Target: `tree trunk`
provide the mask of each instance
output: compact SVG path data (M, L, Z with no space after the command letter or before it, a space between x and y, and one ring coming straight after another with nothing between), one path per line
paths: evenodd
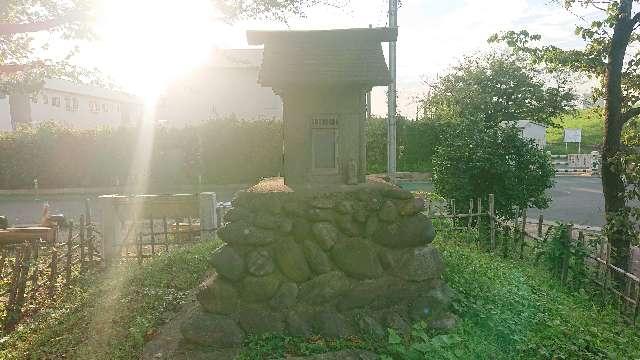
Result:
M622 91L622 73L625 54L633 27L631 20L632 0L622 0L619 6L619 15L614 28L611 46L609 50L606 74L605 134L603 152L602 182L605 201L605 208L607 223L609 227L608 237L613 250L613 264L622 269L628 270L630 241L630 237L626 228L620 226L620 221L614 221L617 216L624 216L625 200L625 188L621 172L616 160L622 151L621 137L624 121L622 115L623 96ZM625 224L627 219L621 219Z

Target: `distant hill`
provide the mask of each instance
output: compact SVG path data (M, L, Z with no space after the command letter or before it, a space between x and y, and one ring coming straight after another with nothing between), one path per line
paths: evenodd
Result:
M592 108L588 109L579 110L572 114L562 116L555 120L562 128L551 128L547 129L547 145L546 149L551 151L555 154L561 154L565 152L565 146L563 142L563 128L582 128L582 152L589 152L593 150L598 150L598 146L602 144L604 132L604 117L602 108ZM568 144L569 153L577 153L578 144Z

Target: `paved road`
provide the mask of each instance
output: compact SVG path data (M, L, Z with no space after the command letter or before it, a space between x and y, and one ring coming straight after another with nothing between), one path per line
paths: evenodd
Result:
M43 206L45 202L49 203L50 209L50 214L63 214L68 218L78 219L81 214L84 214L84 202L87 197L90 201L93 219L100 222L101 214L97 199L97 194L82 195L61 195L39 196L39 197L23 195L15 196L0 196L0 215L6 215L10 224L36 224L40 222ZM216 191L218 201L228 201L232 199L235 190L226 189L223 191Z
M545 220L560 220L584 225L601 226L605 223L603 215L604 203L601 186L601 179L596 177L585 177L563 176L556 178L556 186L550 191L553 201L550 208L544 211ZM91 201L95 219L100 217L95 195L66 195L64 196L44 196L37 199L33 196L10 196L0 197L0 215L7 215L11 224L38 223L44 201L48 201L50 205L51 213L61 213L76 218L84 212L83 200L88 197ZM218 191L218 201L230 200L233 194L231 190L222 193ZM529 211L528 216L533 218L538 216L539 212L536 208ZM419 186L424 190L429 190L430 184L423 184Z
M557 177L555 186L551 189L550 193L553 199L550 208L544 210L544 217L548 220L559 220L583 225L600 226L604 226L604 200L602 189L601 178L597 177L583 176L561 176ZM537 217L539 210L534 209L529 211L528 217Z

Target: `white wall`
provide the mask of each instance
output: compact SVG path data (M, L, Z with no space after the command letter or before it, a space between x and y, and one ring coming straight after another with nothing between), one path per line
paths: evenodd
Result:
M213 118L225 117L234 115L241 119L251 120L269 118L282 119L282 103L279 96L273 93L272 89L262 87L257 83L258 73L258 67L233 68L213 67L207 67L196 72L187 78L174 82L159 103L157 115L157 119L165 121L168 126L183 126L189 123L197 123Z
M0 131L12 131L9 103L8 97L4 98L0 98Z
M124 106L120 102L107 99L103 99L94 97L48 89L44 89L37 96L37 102L32 99L31 108L32 121L35 123L51 120L66 126L79 129L93 129L101 127L117 127L121 125L122 121L122 113ZM60 99L59 106L54 106L53 102L56 97ZM73 108L73 99L77 100L78 104L77 108ZM71 107L67 109L67 98ZM96 104L92 111L90 104ZM134 120L141 116L139 114Z
M523 130L523 136L528 139L532 139L542 150L546 145L546 128L542 126L537 124L529 123Z

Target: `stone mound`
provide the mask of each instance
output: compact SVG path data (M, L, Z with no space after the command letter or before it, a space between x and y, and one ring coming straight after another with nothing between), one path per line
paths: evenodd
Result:
M424 203L408 192L386 184L364 184L355 186L311 189L289 192L245 192L238 195L225 219L226 223L217 234L226 243L212 255L210 261L217 274L203 283L197 296L201 309L185 322L181 330L185 344L192 348L197 347L222 349L239 347L249 334L282 333L294 336L320 335L329 338L356 336L384 337L386 328L394 328L405 333L413 321L424 320L433 328L449 328L455 324L455 318L449 311L451 291L441 279L444 266L438 250L430 244L435 235L431 220L421 213Z

